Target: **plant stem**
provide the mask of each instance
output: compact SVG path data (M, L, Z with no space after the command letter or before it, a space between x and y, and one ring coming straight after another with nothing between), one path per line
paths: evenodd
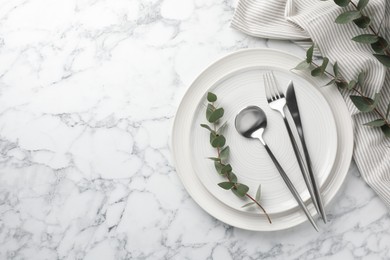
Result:
M385 115L384 115L376 108L375 107L373 111L383 120L384 120L385 124L390 128L390 123L387 119ZM336 78L336 76L331 73L330 73L325 70L325 74L326 74L333 79L335 79L337 83L338 82L343 82L348 83L343 79ZM353 90L368 101L369 99L369 97L365 96L360 90L355 87L351 89ZM320 66L313 62L311 62L312 65L316 67L318 67ZM361 87L363 87L359 85L359 83L355 84L358 85Z
M254 198L247 193L246 196L259 206L262 210L266 216L270 224L272 224L272 222L269 216L265 210L261 205L261 204L257 202Z
M251 200L258 206L259 206L266 216L270 224L272 224L270 217L266 211L259 202L255 200L252 196L247 193L244 195L249 198ZM220 157L220 149L221 148L217 147L217 151L218 157L216 158L219 158L221 163L222 163L222 161ZM217 131L216 126L216 124L213 124L213 127L215 132ZM226 174L225 177L230 181L228 182L232 182L228 175ZM234 182L234 188L237 188L236 184Z

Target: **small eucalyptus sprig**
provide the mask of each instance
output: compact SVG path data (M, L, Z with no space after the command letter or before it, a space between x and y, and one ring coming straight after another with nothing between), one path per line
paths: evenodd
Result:
M352 0L333 0L337 5L341 7L346 7L352 5L355 10L351 11L347 11L341 14L336 18L335 22L339 24L346 24L352 22L356 24L359 28L363 29L367 29L369 33L358 35L351 39L354 41L365 44L370 44L375 53L374 56L385 66L389 68L390 66L390 46L387 40L381 36L380 31L382 24L378 30L375 30L371 23L371 18L363 13L364 9L368 4L370 0L359 0L356 5Z
M313 60L313 55L314 45L307 50L306 59L297 65L294 69L297 70L310 69L313 77L325 75L332 79L325 86L336 84L341 89L347 89L355 92L358 95L350 95L351 100L358 109L360 111L365 113L368 112L374 112L379 118L363 125L374 127L380 127L386 137L390 137L390 121L389 117L390 113L390 102L389 102L386 113L383 113L379 110L378 105L380 98L380 93L376 93L375 96L371 98L365 95L363 89L365 78L365 73L361 72L358 76L358 78L347 82L342 76L339 71L339 66L337 62L333 65L333 69L334 75L326 70L329 60L327 57L323 57L323 61L321 65L316 64Z
M215 148L217 152L217 156L207 158L213 161L215 168L219 175L220 175L227 180L217 185L226 190L230 190L237 196L241 198L246 197L251 201L241 207L246 207L256 205L263 211L270 224L272 222L269 216L260 203L261 189L260 184L254 199L248 192L250 187L242 183L239 183L237 177L233 172L232 166L228 162L230 152L230 148L226 144L226 139L223 134L223 132L227 125L226 122L220 125L220 122L224 114L224 109L221 107L219 108L214 105L217 100L217 96L211 92L207 92L207 99L208 103L206 111L206 119L213 125L201 124L201 126L210 132L210 145Z

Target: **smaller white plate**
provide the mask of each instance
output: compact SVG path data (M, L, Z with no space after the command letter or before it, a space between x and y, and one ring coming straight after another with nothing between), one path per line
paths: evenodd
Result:
M237 132L234 127L235 116L241 109L251 105L260 106L266 113L268 122L264 137L268 145L291 180L304 201L310 199L310 197L291 144L287 131L280 113L271 109L267 102L264 89L263 74L272 70L278 84L285 92L289 81L293 80L301 116L306 141L313 165L313 171L317 178L319 186L323 185L328 177L333 165L337 151L337 131L332 111L324 97L313 85L297 75L287 70L262 66L254 66L241 68L224 76L209 89L218 96L217 105L224 107L225 113L222 122L227 121L228 126L224 134L231 149L229 161L239 181L249 186L252 196L255 196L258 185L262 184L262 204L270 214L285 212L299 206L287 187L265 149L260 142L242 137ZM205 97L199 102L197 111L194 115L191 136L192 165L203 185L219 200L232 208L258 215L258 210L250 211L255 207L243 208L241 207L248 202L236 196L231 192L220 188L217 184L226 180L216 172L213 161L204 158L215 157L217 152L209 143L209 131L200 127L200 123L207 123L205 116L207 102Z

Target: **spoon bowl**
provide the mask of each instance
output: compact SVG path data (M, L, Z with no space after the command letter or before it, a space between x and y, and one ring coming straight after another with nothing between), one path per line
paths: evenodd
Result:
M261 140L263 144L265 144L262 138L262 134L267 126L267 119L266 115L263 110L259 107L255 106L249 106L244 109L237 114L235 121L235 127L238 132L243 136L247 138L257 138Z

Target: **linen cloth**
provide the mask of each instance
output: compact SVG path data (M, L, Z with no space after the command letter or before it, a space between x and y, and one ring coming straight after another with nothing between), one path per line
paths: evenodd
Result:
M390 98L390 69L386 69L372 54L374 50L367 44L356 43L350 39L356 36L370 31L358 28L354 23L340 25L334 22L338 15L348 10L355 10L353 6L343 8L338 6L331 0L326 1L314 0L240 0L234 14L231 25L234 28L252 36L273 39L293 40L302 45L308 47L311 40L318 46L322 56L328 57L332 63L338 62L341 74L348 80L357 79L358 74L363 71L367 74L364 86L364 92L372 97L379 91L382 96L378 108L385 114ZM380 129L362 125L379 118L375 113L362 113L358 111L350 99L351 92L344 90L342 94L354 121L354 133L355 143L353 156L362 177L371 188L375 191L388 207L390 207L390 138L386 138ZM368 5L362 12L371 17L373 29L380 29L381 35L390 42L390 0L370 0Z

